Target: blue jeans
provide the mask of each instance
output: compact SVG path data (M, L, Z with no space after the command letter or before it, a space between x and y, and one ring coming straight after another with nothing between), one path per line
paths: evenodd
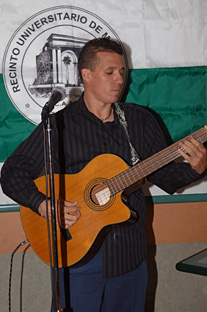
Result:
M60 291L60 296L61 308L66 312L144 312L145 296L147 285L148 274L146 261L143 261L141 265L136 269L130 272L120 276L112 278L102 278L102 250L100 250L92 260L86 264L78 268L59 269Z

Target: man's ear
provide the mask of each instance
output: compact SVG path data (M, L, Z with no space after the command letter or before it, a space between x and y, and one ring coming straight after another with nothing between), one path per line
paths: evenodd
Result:
M89 81L91 77L91 71L89 69L85 68L81 70L82 77L83 81Z

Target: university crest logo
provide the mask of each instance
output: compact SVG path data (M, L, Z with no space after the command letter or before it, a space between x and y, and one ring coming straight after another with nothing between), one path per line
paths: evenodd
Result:
M77 68L78 56L84 44L89 40L98 37L112 38L118 41L122 45L118 36L112 28L102 19L93 13L81 8L70 6L58 6L41 11L26 20L16 31L11 38L5 50L3 61L3 70L4 82L6 89L11 101L18 111L26 118L37 125L41 120L41 116L42 108L48 100L53 89L58 86L66 88L66 99L57 103L53 111L56 112L72 101L79 97L83 90L83 85L79 76ZM126 69L128 65L126 54L124 54Z

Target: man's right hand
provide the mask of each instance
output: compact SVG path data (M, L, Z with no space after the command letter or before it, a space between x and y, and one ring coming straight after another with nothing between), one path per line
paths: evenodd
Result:
M68 228L72 226L77 222L80 217L80 207L76 205L78 204L77 201L73 202L69 202L65 200L59 199L55 201L56 211L56 217L57 225L61 228L67 229ZM38 209L39 213L44 217L46 217L46 200L44 200L41 204ZM51 219L51 215L50 200L48 200L48 215L50 221Z

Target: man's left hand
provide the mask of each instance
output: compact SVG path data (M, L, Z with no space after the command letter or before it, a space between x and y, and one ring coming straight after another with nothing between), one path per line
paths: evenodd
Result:
M178 150L182 157L187 160L190 164L193 170L197 172L198 174L202 174L205 170L207 167L207 150L204 145L196 140L195 140L191 135L190 140L185 140L179 143L180 148Z

